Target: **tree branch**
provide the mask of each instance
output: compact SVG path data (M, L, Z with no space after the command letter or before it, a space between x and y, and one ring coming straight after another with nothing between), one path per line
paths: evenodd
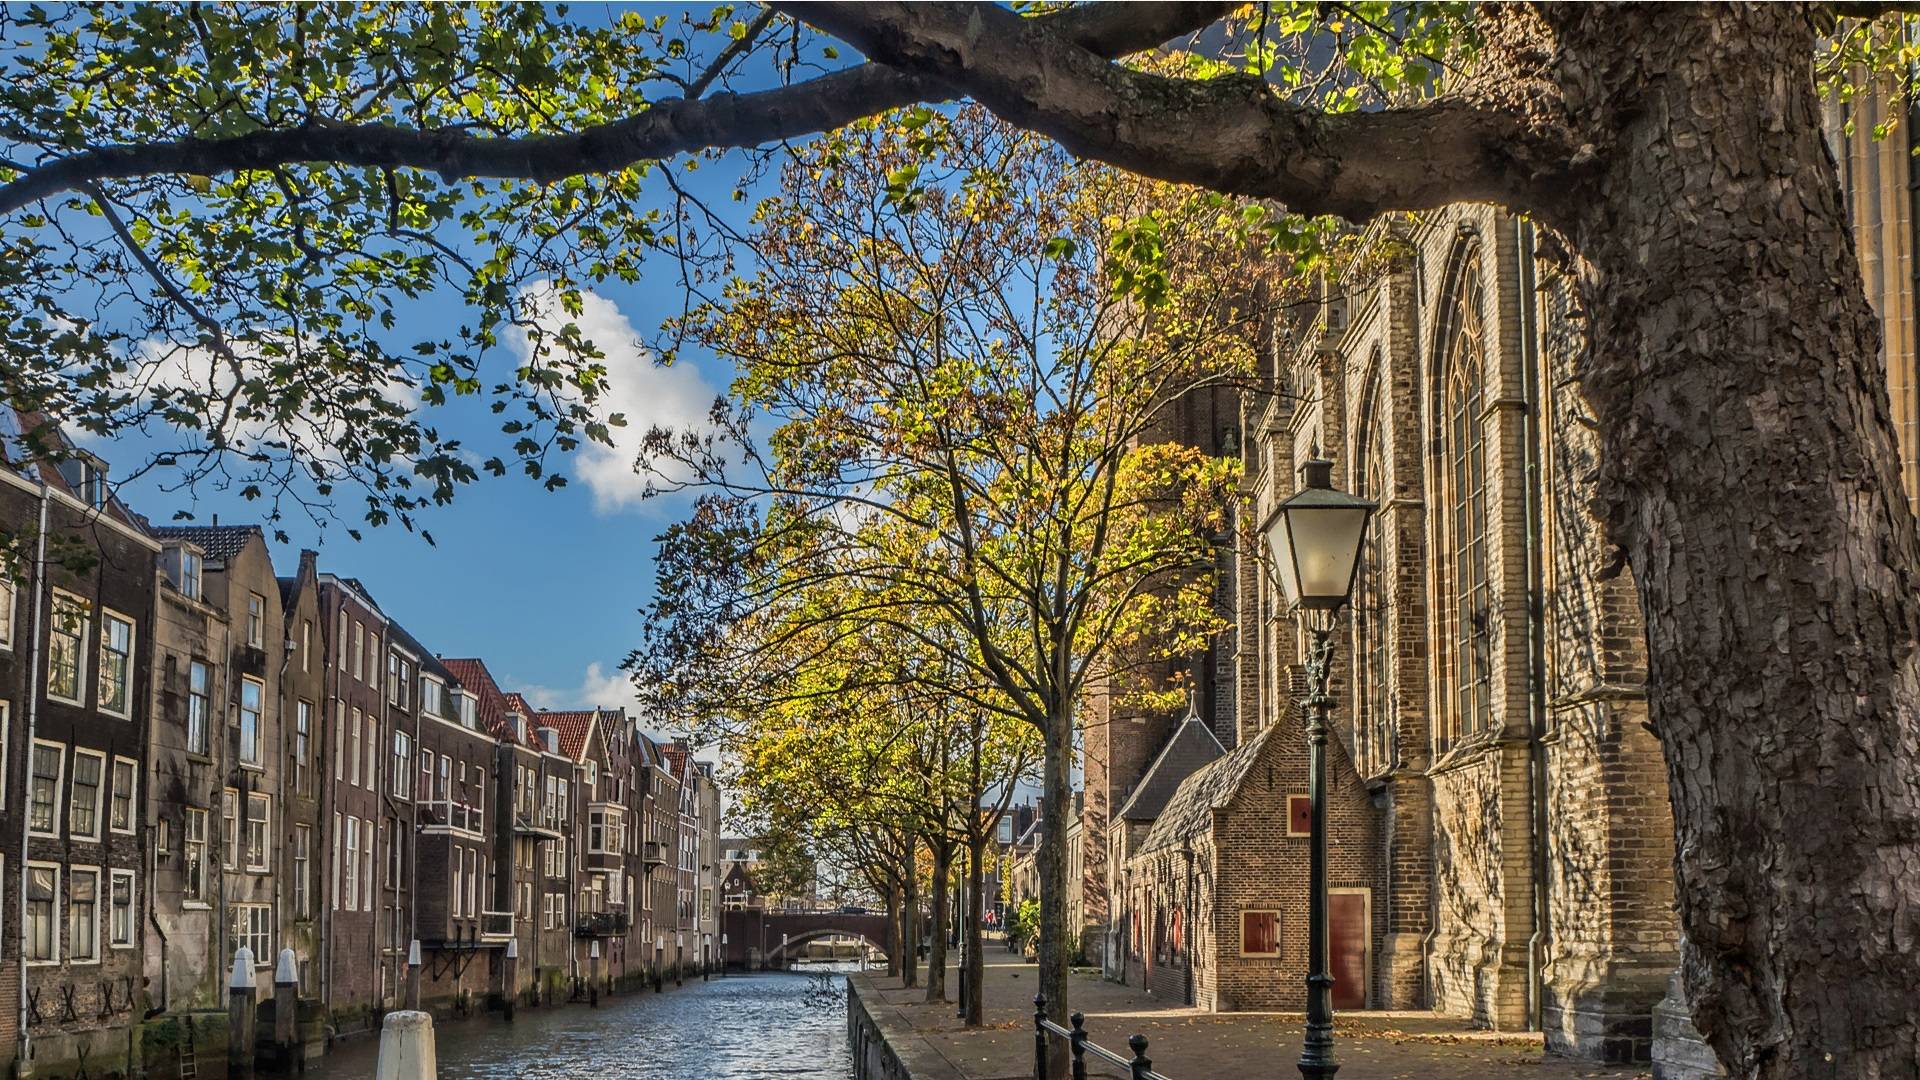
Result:
M1124 67L1054 34L1050 26L992 4L775 3L775 7L854 44L873 58L944 82L985 105L1010 122L1050 136L1074 153L1148 176L1246 196L1278 199L1297 212L1338 214L1358 221L1388 210L1426 209L1464 200L1527 204L1529 194L1552 186L1525 161L1565 162L1571 154L1535 151L1542 136L1511 109L1482 107L1458 96L1407 107L1335 115L1292 104L1257 76L1229 76L1206 80L1172 79Z
M761 92L663 100L639 114L564 135L508 137L477 136L457 128L406 128L389 123L351 124L321 122L219 138L101 146L49 161L0 187L0 215L92 182L161 174L216 175L303 162L331 162L350 166L412 168L430 171L449 181L465 177L524 179L547 184L572 175L613 171L641 162L704 149L748 147L837 128L861 117L950 93L941 81L869 62L802 83ZM1232 9L1233 3L1195 1L1150 4L1096 3L1036 18L1057 30L1046 41L1095 56L1117 56L1154 47L1183 32L1202 28Z

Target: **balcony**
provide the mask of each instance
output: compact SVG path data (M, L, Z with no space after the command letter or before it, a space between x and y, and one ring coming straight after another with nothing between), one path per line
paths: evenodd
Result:
M667 862L664 843L659 841L643 841L640 854L645 869L650 872L654 868Z
M610 937L626 933L631 925L629 916L623 911L593 913L580 916L574 927L574 936L582 938L599 938Z
M544 840L563 840L564 835L537 816L517 812L514 817L513 830L516 835Z
M433 800L423 800L418 803L423 831L438 827L474 834L481 832L484 823L482 811L478 808L465 803L446 799Z
M479 937L483 943L503 943L514 936L514 913L510 911L492 911L482 910L479 922Z

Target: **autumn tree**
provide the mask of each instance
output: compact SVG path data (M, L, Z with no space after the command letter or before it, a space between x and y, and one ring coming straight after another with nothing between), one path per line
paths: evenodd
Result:
M771 611L778 620L897 636L941 660L944 689L970 705L1026 722L1042 735L1045 826L1041 990L1063 1017L1066 1010L1066 835L1072 802L1074 711L1095 664L1115 678L1119 643L1141 642L1132 663L1192 652L1220 623L1212 608L1213 538L1227 523L1234 466L1155 437L1174 402L1248 377L1265 309L1232 261L1179 290L1141 253L1215 236L1208 208L1189 218L1113 218L1099 197L1108 171L1076 164L1047 143L971 109L952 114L917 108L855 125L799 150L782 171L782 193L757 211L756 268L678 328L737 366L732 402L705 429L650 432L645 463L661 491L700 491L698 511L663 547L659 592L636 663L663 703L698 698L701 681L734 691L762 659L763 638L731 629Z
M1596 476L1607 531L1637 585L1648 633L1650 709L1670 770L1686 981L1698 1024L1732 1072L1747 1076L1911 1076L1920 1070L1920 1022L1906 1005L1917 976L1920 739L1915 724L1920 551L1897 477L1878 323L1865 298L1812 76L1838 15L1883 16L1898 3L1694 6L1283 4L1254 9L1252 64L1151 71L1116 59L1213 26L1234 4L1095 4L1030 15L976 4L815 3L681 27L624 18L593 27L545 6L8 7L0 97L8 150L0 185L0 308L8 397L103 435L155 421L205 436L169 469L210 461L329 500L358 485L377 520L451 493L468 475L431 426L379 404L402 365L425 399L481 388L480 359L514 321L516 285L640 274L632 253L660 246L660 223L630 215L656 161L708 149L772 145L917 102L965 96L1081 155L1143 174L1356 220L1468 199L1527 212L1562 256L1592 321L1583 386L1605 446ZM497 381L516 429L498 469L539 467L550 441L596 437L572 407L598 379L591 351L563 341ZM465 334L393 349L370 336L414 288L446 276L479 313ZM217 356L225 373L160 395L125 377L146 344ZM338 448L274 433L240 446L232 418L285 426L288 394L311 416L349 422ZM1331 58L1351 79L1304 78L1296 56ZM1371 99L1344 91L1411 81L1431 92ZM773 74L746 93L724 90L742 69ZM438 247L454 220L466 246ZM106 311L103 294L141 309Z

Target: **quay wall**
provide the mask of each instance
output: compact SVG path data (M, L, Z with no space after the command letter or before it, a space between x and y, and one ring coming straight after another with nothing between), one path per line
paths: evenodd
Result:
M923 1037L916 1033L906 1018L886 1001L866 974L853 974L847 980L848 1034L853 1066L853 1080L964 1080L963 1075Z

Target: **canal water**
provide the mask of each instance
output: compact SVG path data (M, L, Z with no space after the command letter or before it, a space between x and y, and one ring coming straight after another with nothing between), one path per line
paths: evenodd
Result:
M668 1080L794 1080L798 1078L849 1080L852 1064L846 1038L845 969L821 965L788 973L732 974L655 993L642 990L603 1000L597 1010L583 1004L519 1010L510 1025L494 1014L436 1024L439 1080L503 1080L507 1078L640 1077ZM309 1080L360 1080L374 1076L377 1052L375 1039L340 1045L306 1072Z

